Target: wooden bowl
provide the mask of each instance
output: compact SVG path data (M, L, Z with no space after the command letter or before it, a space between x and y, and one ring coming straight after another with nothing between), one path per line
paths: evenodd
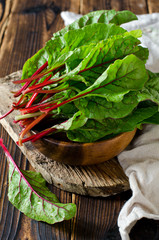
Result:
M122 151L126 148L133 138L136 132L136 128L134 131L128 132L123 133L111 139L92 143L80 143L61 141L50 138L46 138L41 140L39 140L34 143L33 143L36 148L46 156L58 162L64 163L70 165L87 165L98 164L108 160L116 156Z

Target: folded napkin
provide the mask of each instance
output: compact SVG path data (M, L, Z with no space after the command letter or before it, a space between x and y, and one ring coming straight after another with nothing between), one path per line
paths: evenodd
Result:
M122 240L130 240L129 235L130 231L137 221L138 220L144 217L159 220L159 186L158 182L159 176L159 125L145 125L139 136L136 137L126 150L119 154L118 159L126 175L128 176L131 190L132 190L132 197L126 202L121 211L118 218L118 225ZM122 25L122 27L129 31L135 29L140 29L143 31L143 35L141 39L140 39L143 46L148 47L149 51L149 58L146 64L146 68L154 72L159 72L159 13L154 13L152 14L138 15L138 20L127 23ZM82 16L71 12L62 12L61 14L66 26Z

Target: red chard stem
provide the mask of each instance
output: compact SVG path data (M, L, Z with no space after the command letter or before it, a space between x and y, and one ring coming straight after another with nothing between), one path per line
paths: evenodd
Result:
M30 84L32 81L31 79L30 81L26 82L22 88L16 93L15 92L14 97L17 97L21 95L22 91L26 89ZM31 76L33 77L40 73L41 72L48 66L48 62L46 62ZM14 82L15 84L15 81Z
M0 120L4 118L10 114L10 113L14 111L14 108L11 108L9 111L0 117Z
M32 104L35 100L38 94L39 93L34 93L30 100L29 101L26 106L26 108L32 105ZM46 82L51 78L51 74L43 81Z

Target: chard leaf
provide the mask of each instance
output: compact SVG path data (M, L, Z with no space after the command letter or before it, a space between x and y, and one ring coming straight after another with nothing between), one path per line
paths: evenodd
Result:
M115 25L116 24L108 24L110 25L99 23L94 23L96 24L86 26L80 29L73 30L68 32L64 35L61 37L56 38L49 41L46 45L46 50L48 51L49 57L48 62L51 67L54 68L63 64L67 60L68 62L68 60L73 53L72 51L76 49L77 48L82 47L79 52L77 49L77 54L80 55L79 58L82 59L87 55L90 47L92 47L100 41L104 39L106 39L114 35L118 35L126 33L127 31L120 27ZM58 44L59 38L62 43L56 50L56 45ZM83 46L87 45L87 49ZM61 57L58 60L57 57Z
M64 52L69 50L73 50L78 47L85 45L89 45L91 43L97 43L102 40L104 39L108 39L110 37L114 35L124 34L126 31L126 30L114 24L109 24L98 23L94 23L94 24L86 26L80 29L73 30L68 32L63 36L65 40L66 44L66 49L63 50Z
M68 119L66 118L71 118L78 110L78 109L75 105L75 104L71 102L71 103L66 104L60 107L59 110L59 114L61 114L64 118Z
M67 32L70 30L79 29L87 25L89 25L95 23L104 23L106 24L113 23L117 25L119 25L130 21L137 20L137 19L136 15L131 12L126 10L126 11L105 10L104 10L98 10L100 11L91 12L83 16L82 17L71 24L67 26L63 29L53 34L53 38L60 36L62 36Z
M117 25L137 19L136 15L129 11L124 11L106 10L102 10L100 11L92 12L85 15L80 19L79 19L70 25L59 31L53 35L54 44L52 44L52 40L51 40L47 42L45 47L40 50L33 56L26 61L23 67L22 78L23 79L25 79L32 76L35 71L47 61L48 61L48 56L50 55L51 56L52 54L52 59L56 59L59 55L62 48L63 50L64 45L63 38L59 37L62 36L70 30L79 29L87 25L89 25L95 23L103 23L107 24L110 23L114 23ZM54 39L58 37L58 39Z
M138 54L142 47L136 46L141 42L132 36L127 36L119 35L117 36L112 36L111 38L98 42L96 45L92 44L88 46L84 46L77 48L73 51L69 51L69 52L61 55L54 63L53 68L59 67L65 63L67 67L66 74L62 76L65 82L65 77L72 76L76 74L83 76L86 80L88 82L92 83L104 72L107 67L117 59L121 59L128 55L133 53Z
M140 127L144 121L153 121L151 118L156 115L158 108L159 99L158 94L158 75L148 74L145 67L145 63L148 57L148 49L139 46L140 42L137 38L141 37L143 31L137 30L128 32L117 25L133 20L136 20L136 16L132 13L128 11L117 12L114 10L108 11L103 10L87 14L69 26L54 34L52 39L47 43L45 47L30 60L26 64L23 71L28 71L27 76L32 73L28 68L32 67L31 64L38 65L41 58L41 53L46 55L48 64L48 72L44 72L45 75L53 71L50 82L32 87L28 92L39 92L39 99L44 98L50 104L46 105L43 102L41 107L36 106L38 99L35 100L33 108L28 109L28 111L35 110L48 113L50 119L59 117L59 123L63 119L69 119L63 123L54 125L58 131L66 131L70 140L82 142L93 142L111 135L115 135L125 131L131 131L136 127ZM46 77L42 77L38 82L43 82ZM55 94L48 98L47 93ZM42 119L39 117L34 123ZM38 87L42 88L37 91ZM151 102L148 104L147 99Z
M27 216L38 221L43 221L52 224L63 221L64 220L68 220L75 216L76 210L76 205L71 203L65 204L60 203L56 196L51 192L49 190L46 186L46 182L43 178L40 173L33 172L29 171L20 170L17 166L9 153L7 149L3 144L2 139L0 139L0 145L4 150L8 158L9 162L9 180L8 199L13 205Z
M52 39L47 42L44 48L48 55L47 62L48 60L48 64L50 67L51 62L55 60L61 55L61 51L65 46L65 42L63 38L64 37L59 37L57 38L52 40Z
M159 104L159 73L153 73L149 71L149 79L146 83L143 89L139 92L138 97L141 100L139 101L143 101L147 99L148 99L158 104Z
M99 96L106 97L107 101L118 102L122 100L124 95L128 93L130 91L136 91L142 89L144 85L148 79L148 75L145 66L143 62L134 55L132 54L125 57L125 58L121 60L117 60L107 68L107 70L103 72L103 73L94 83L94 84L85 90L81 92L81 94L94 92L93 93L94 95Z
M110 117L111 118L120 118L124 117L130 113L131 113L133 109L137 106L139 102L137 97L137 93L135 92L131 92L127 94L124 97L121 101L122 102L110 102L106 100L106 98L101 97L97 96L93 96L93 93L91 96L87 95L86 97L75 101L75 104L78 109L88 118L91 118L99 120L102 119Z
M146 63L146 61L148 58L149 54L149 50L148 49L141 46L138 46L138 49L135 53L134 51L134 55L140 59L145 63Z
M88 119L88 120L84 126L82 127L71 131L67 131L67 136L71 141L84 142L93 142L99 140L104 137L111 134L117 134L134 130L136 127L141 128L142 123L148 118L152 116L158 111L158 107L156 106L153 106L149 107L145 107L136 109L129 115L124 118L117 119L109 118L108 118L101 120Z
M132 30L128 32L127 32L124 34L125 36L130 35L136 38L138 38L142 37L142 30L138 29L136 30Z
M32 76L38 68L40 68L47 60L49 56L46 50L44 49L46 48L43 48L41 49L34 55L26 61L23 67L22 72L22 78L20 79L27 79L27 78Z
M111 38L101 41L95 46L94 46L90 49L90 53L87 55L85 59L83 57L83 62L82 60L80 67L79 65L80 71L86 68L89 68L95 65L95 66L101 64L101 63L105 63L107 66L112 62L119 58L122 58L129 54L137 52L140 49L136 46L141 43L140 42L139 40L131 36L112 36ZM72 59L68 59L67 63L71 60L72 62Z
M128 55L133 53L134 54L138 53L139 49L141 49L137 45L141 42L135 38L131 36L123 37L117 37L115 36L110 39L99 42L90 52L83 60L79 65L78 67L73 70L74 72L78 70L80 75L81 75L86 78L85 79L91 83L92 83L107 69L109 65L115 61L117 59L121 59ZM71 68L71 61L70 63L70 70Z
M159 112L155 113L152 117L148 118L146 120L145 119L143 123L146 124L159 124Z
M75 113L72 118L71 118L64 122L64 123L53 126L53 128L55 128L59 130L63 130L65 131L70 130L74 130L74 129L82 127L87 122L88 118L85 117L84 114L83 114L79 111Z

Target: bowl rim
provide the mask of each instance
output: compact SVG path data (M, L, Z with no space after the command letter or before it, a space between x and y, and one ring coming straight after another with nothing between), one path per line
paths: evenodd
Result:
M116 141L119 137L119 139L123 137L123 135L126 135L130 133L130 132L134 132L134 136L137 130L137 128L136 128L131 131L124 132L119 134L112 138L99 141L93 142L84 143L82 142L78 142L68 141L58 140L51 137L47 138L49 137L44 137L41 139L40 140L46 143L47 141L50 144L55 144L64 146L68 146L68 145L73 147L74 145L74 147L89 146L96 145L96 146L104 143L114 141L116 138ZM36 132L34 131L32 130L32 132Z

